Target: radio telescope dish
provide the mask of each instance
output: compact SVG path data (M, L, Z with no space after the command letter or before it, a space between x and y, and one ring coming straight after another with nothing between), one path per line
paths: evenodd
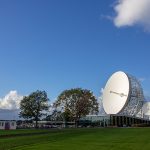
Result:
M125 73L121 71L114 73L109 79L106 84L103 94L103 105L104 109L107 114L114 114L129 115L133 116L134 115L140 110L143 104L144 98L142 89L137 79L132 76Z

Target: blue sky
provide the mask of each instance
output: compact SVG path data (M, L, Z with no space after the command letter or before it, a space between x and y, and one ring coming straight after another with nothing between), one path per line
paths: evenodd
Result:
M0 97L5 96L9 91L14 90L18 91L22 95L26 95L38 89L41 90L45 90L51 100L55 99L63 90L77 87L86 88L92 90L96 96L100 96L100 91L104 86L108 78L113 72L121 70L131 74L142 80L142 85L144 89L146 96L150 96L150 36L148 23L142 22L139 18L139 22L132 22L132 20L124 23L115 23L114 17L121 12L116 12L116 0L93 0L78 0L74 1L66 0L16 0L0 0L0 68L1 72L0 77Z

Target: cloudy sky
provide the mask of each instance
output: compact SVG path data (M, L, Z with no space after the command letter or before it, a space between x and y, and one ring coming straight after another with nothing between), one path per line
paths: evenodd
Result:
M0 68L1 72L0 77L0 108L3 109L15 110L19 107L19 103L23 95L27 95L36 90L46 90L50 99L53 100L64 90L70 88L79 87L91 89L97 97L99 97L101 88L103 88L108 78L113 72L121 70L131 74L137 77L141 81L146 98L150 96L150 39L150 0L78 0L74 1L66 0L59 0L55 1L45 0L28 0L24 1L16 0L2 0L0 4Z

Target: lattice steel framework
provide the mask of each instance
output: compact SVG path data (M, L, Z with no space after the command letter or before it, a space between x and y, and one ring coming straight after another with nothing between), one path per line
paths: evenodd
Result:
M134 116L139 112L143 105L144 99L143 90L139 82L134 76L127 74L128 78L129 78L130 88L128 99L125 106L119 114L119 115L123 115Z

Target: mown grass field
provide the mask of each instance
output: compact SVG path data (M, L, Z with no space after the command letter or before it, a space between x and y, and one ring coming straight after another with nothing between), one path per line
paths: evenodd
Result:
M42 133L40 132L44 133L42 132L47 132L47 130L42 130L44 129L39 130L41 129L38 130L34 129L29 129L31 130L27 129L28 130L22 129L23 130L19 129L17 130L0 130L0 136L3 135L11 135L22 134L35 133Z
M98 129L94 128L92 129L77 129L55 130L27 130L5 131L0 131L0 135L2 134L9 135L5 137L0 137L0 150L150 150L150 128L100 128ZM14 136L16 132L17 136ZM27 134L25 133L33 133L31 134ZM42 134L37 134L38 132Z

